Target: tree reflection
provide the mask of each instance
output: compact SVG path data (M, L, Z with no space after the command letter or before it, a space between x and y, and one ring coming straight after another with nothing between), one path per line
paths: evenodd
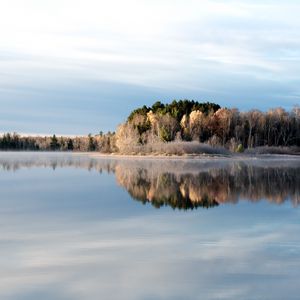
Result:
M300 203L300 159L283 160L281 159L237 160L163 160L115 159L93 158L85 156L51 154L17 155L7 154L0 157L0 169L11 171L16 171L21 168L40 167L49 167L55 170L66 167L81 168L91 171L96 170L100 172L114 173L118 184L127 190L132 198L144 204L150 203L155 207L169 206L175 209L189 210L200 207L209 208L228 203L235 203L239 201L246 200L254 202L264 200L280 205L286 201L291 201L295 207Z
M258 201L265 199L270 202L280 204L290 199L294 206L298 205L300 198L300 168L296 167L266 167L249 165L239 162L223 168L213 168L194 174L176 174L167 172L163 172L153 175L150 170L142 169L127 171L117 167L116 172L118 183L125 188L133 198L144 203L151 203L154 207L169 206L180 209L191 209L199 207L209 208L226 203L236 203L240 200Z

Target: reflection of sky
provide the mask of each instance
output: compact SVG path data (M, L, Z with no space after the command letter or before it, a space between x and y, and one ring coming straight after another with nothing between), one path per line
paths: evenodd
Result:
M234 205L228 204L210 210L200 209L193 211L174 211L167 207L158 210L131 200L126 191L116 185L114 175L72 168L30 168L12 172L0 171L0 266L0 297L4 299L187 299L297 299L300 292L298 282L300 262L299 211L287 203L280 205L272 205L265 202L256 203L244 202Z
M243 110L255 107L263 110L273 106L291 107L299 102L299 26L299 2L294 0L281 1L275 0L250 1L224 0L167 0L163 1L133 0L87 0L83 1L59 0L44 0L42 5L36 0L11 0L1 4L0 17L0 123L1 131L8 131L48 133L96 133L100 130L113 130L136 105L150 104L157 100L169 101L175 98L191 98L201 101L213 101L225 106L234 106Z

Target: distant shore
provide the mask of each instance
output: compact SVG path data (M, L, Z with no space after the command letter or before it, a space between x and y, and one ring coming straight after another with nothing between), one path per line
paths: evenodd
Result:
M113 153L109 154L99 153L93 153L89 152L81 153L78 152L77 154L82 155L87 155L91 157L95 157L125 159L163 159L170 160L174 159L179 160L191 159L198 160L240 160L263 159L300 159L300 155L298 154L239 154L234 153L229 155L193 154L179 155L174 155L152 154L148 155L134 154L125 154Z
M139 153L134 153L130 154L126 153L120 153L116 152L112 153L106 153L87 151L33 151L11 150L0 150L0 155L5 153L6 154L12 153L17 154L39 154L43 155L50 154L58 155L69 154L79 156L99 157L106 158L117 158L144 159L194 159L205 160L234 159L240 160L241 159L247 159L274 158L278 159L295 158L300 158L300 152L290 153L262 153L250 152L238 153L216 154L200 153L176 154L150 153L149 154Z

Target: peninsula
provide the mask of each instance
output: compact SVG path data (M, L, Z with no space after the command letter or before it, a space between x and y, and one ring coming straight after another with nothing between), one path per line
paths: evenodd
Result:
M31 151L67 151L86 152L90 151L104 153L139 155L199 155L203 154L222 155L229 155L233 153L266 154L300 154L300 109L297 105L290 111L280 108L276 108L263 112L255 109L245 112L241 112L235 108L227 108L211 102L199 102L191 100L175 100L167 105L158 101L151 106L143 106L132 111L125 122L119 125L115 132L100 133L95 135L69 137L63 136L22 136L16 133L5 133L0 138L0 150Z

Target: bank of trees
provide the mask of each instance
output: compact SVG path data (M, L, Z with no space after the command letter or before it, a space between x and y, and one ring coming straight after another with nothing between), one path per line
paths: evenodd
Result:
M133 111L129 116L126 122L118 127L116 138L117 145L121 152L129 152L147 145L164 142L179 141L196 141L209 144L214 147L222 146L232 151L241 151L246 148L252 148L262 146L288 147L293 146L300 146L300 108L296 107L290 111L280 108L271 109L266 112L256 110L252 110L245 112L241 112L237 109L223 108L214 103L199 103L194 101L184 100L174 101L170 104L164 104L157 102L151 107L144 106Z
M3 134L0 138L0 150L31 151L75 151L79 152L92 151L96 151L106 153L116 152L115 141L115 133L109 132L105 134L101 132L97 135L93 135L72 137L57 137L56 135L50 136L21 136L16 133L11 134L9 133Z
M195 153L213 153L220 154L225 148L233 152L240 152L246 149L254 149L263 146L274 147L300 147L300 107L295 107L290 111L280 108L271 109L265 112L254 110L242 112L234 108L222 108L217 104L208 102L204 103L187 100L174 101L168 105L157 101L150 107L144 106L131 112L126 122L120 125L115 133L109 132L105 134L101 132L97 135L79 136L81 137L33 136L27 137L8 133L0 136L0 150L32 150L55 151L96 151L106 153L118 152L123 153L146 153L154 152L174 154Z

